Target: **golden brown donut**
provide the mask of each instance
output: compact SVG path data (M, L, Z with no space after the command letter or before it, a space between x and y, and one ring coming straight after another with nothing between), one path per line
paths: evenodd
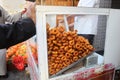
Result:
M67 46L65 46L64 51L68 51L69 47Z
M75 44L74 40L70 40L69 43L69 45L73 46Z
M67 52L65 55L67 59L71 57L72 55L72 54Z
M73 57L73 61L77 61L78 59L78 57Z
M61 60L65 61L67 59L66 56L62 56L61 59Z

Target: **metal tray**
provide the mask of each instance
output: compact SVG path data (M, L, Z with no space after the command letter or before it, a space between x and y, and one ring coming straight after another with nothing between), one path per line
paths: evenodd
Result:
M73 67L77 64L84 60L84 59L89 56L94 52L91 52L91 53L82 58L75 62L64 68L55 74L51 75L50 78L52 78L61 74L67 70Z

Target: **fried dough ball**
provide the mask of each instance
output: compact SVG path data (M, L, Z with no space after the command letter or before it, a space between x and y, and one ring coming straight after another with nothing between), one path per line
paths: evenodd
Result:
M55 40L55 36L54 35L50 35L49 38L51 41L54 40Z
M62 33L63 32L65 31L65 27L61 26L57 27L57 30Z
M52 28L54 29L51 29L49 33L51 34L49 35L54 35L58 33L58 29L57 31L56 28Z
M70 36L67 37L68 40L72 40L73 38Z
M54 46L53 49L55 51L57 51L59 48L60 47Z
M65 46L64 51L68 51L69 47L67 46Z
M73 46L75 44L74 40L70 40L69 43L69 45Z
M79 58L75 56L74 58L73 56L73 61L77 61L78 59Z
M67 52L65 55L67 59L71 58L72 54Z

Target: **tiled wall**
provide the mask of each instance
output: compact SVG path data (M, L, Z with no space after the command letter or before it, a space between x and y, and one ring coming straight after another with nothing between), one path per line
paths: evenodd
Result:
M104 50L105 39L106 27L107 16L99 16L98 23L97 35L95 37L94 42L94 46L97 51L102 50ZM111 6L111 0L100 0L100 8L110 8Z
M120 0L112 0L112 6L111 7L116 9L120 9Z
M100 8L110 8L111 6L111 1L113 0L100 0Z

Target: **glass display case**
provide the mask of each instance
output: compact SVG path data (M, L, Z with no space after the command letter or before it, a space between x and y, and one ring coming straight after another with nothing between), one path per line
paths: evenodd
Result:
M106 79L106 77L98 77L98 76L102 76L100 75L104 73L106 74L103 76L107 76L107 79L112 80L114 76L113 77L115 67L119 66L119 60L118 56L120 55L119 53L119 49L118 49L120 46L118 42L119 42L117 35L119 34L119 22L118 22L120 18L119 14L119 10L110 9L96 8L85 8L56 6L37 6L36 9L36 25L37 31L36 36L37 40L36 41L37 45L38 59L38 64L34 65L35 61L31 67L31 62L35 60L34 59L30 58L31 59L29 63L30 66L32 71L31 72L32 77L34 77L36 73L37 78L33 78L33 80L79 80L78 76L82 75L82 74L85 76L92 72L94 73L92 74L91 75L91 79L89 76L89 79L96 80L97 76L100 80ZM105 42L104 47L104 51L102 56L98 54L96 56L96 50L94 45L90 44L88 40L82 36L78 36L77 31L78 30L74 30L75 24L74 20L72 20L73 28L72 30L68 28L70 28L71 24L69 26L69 17L71 17L72 15L75 19L76 16L106 16L107 20L106 27L106 32L103 34L106 36L104 40ZM62 16L63 18L59 20L56 16ZM108 64L108 63L112 63L113 64ZM114 42L114 43L111 42L115 41ZM31 49L27 50L30 51L30 50ZM87 71L89 71L88 72L84 72ZM87 77L86 80L88 80ZM85 73L87 74L83 74L84 73Z

